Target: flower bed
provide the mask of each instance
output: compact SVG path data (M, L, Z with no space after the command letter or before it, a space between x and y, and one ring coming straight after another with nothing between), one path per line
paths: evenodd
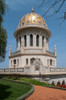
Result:
M58 85L60 86L56 86L59 87L66 88L66 85Z

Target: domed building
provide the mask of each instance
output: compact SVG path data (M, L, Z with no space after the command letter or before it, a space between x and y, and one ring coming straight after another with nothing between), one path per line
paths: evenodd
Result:
M23 67L25 71L25 73L29 74L29 73L33 74L37 74L41 73L45 71L44 69L45 67L48 68L56 68L56 45L54 48L54 53L50 52L48 46L49 40L51 36L51 33L48 28L45 21L42 16L41 16L38 14L34 13L34 12L33 8L31 11L32 12L26 15L20 20L19 25L17 29L14 34L15 38L16 38L17 48L16 52L11 53L11 45L9 48L9 68L21 68Z

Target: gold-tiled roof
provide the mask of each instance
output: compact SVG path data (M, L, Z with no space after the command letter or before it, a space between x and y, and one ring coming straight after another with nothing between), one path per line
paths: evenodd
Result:
M49 30L43 17L36 13L35 14L33 9L32 8L31 13L26 14L28 15L22 16L24 17L20 20L19 25L17 29L14 34L15 38L16 37L18 32L24 29L29 28L39 28L44 30L44 32L45 30L48 35L50 39L51 35L51 32Z
M40 16L40 15L33 12L33 8L31 12L32 13L30 13L26 15L20 20L18 28L21 28L22 26L31 25L38 25L44 27L44 28L48 29L48 28L46 24L44 19L42 19L44 18Z

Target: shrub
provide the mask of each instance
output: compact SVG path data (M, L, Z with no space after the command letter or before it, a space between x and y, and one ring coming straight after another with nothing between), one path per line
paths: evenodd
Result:
M25 82L35 85L44 86L51 86L53 85L43 82L41 82L37 80L28 78L23 77L18 79L20 80L18 81Z
M2 77L7 79L18 80L19 78L19 77L14 75L12 75L8 76Z
M62 85L58 85L60 86L56 86L58 87L62 87Z
M65 81L63 79L62 84L63 85L65 85Z
M58 85L60 86L56 86L59 87L66 88L66 85Z
M66 85L61 86L64 88L66 88Z
M53 86L55 86L54 80L52 83Z
M61 85L59 81L58 80L57 85Z
M34 85L45 86L51 86L53 85L43 82L41 82L37 80L24 77L14 76L12 75L4 78L8 79L17 80L21 82L24 82L29 83Z

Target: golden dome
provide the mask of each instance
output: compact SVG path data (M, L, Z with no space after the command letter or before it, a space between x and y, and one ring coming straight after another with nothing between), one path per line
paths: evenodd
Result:
M43 18L43 17L38 14L34 13L34 12L33 8L31 11L32 12L26 15L20 20L19 25L17 29L14 34L15 38L17 36L18 32L24 29L29 28L39 28L44 30L44 32L45 30L48 35L50 39L51 35L51 32L49 31L44 19Z
M47 26L44 19L43 20L43 16L42 18L39 14L34 13L34 12L33 8L31 11L32 12L26 15L20 20L19 24L18 29L22 27L28 25L26 26L31 25L38 25L43 27L47 29L49 28Z

